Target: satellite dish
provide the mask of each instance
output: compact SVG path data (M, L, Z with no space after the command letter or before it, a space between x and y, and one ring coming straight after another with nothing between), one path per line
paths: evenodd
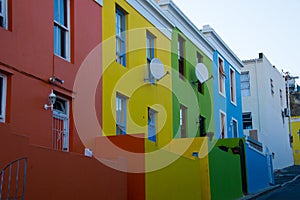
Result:
M198 63L195 68L195 73L198 80L202 83L203 83L209 79L209 74L206 66L202 63Z
M164 67L161 61L157 58L153 58L151 61L150 66L150 71L154 78L158 80L160 80L164 75Z

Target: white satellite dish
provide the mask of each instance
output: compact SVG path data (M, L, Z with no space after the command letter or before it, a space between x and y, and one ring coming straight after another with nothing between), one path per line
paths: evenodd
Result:
M195 68L195 73L198 80L202 83L206 82L209 78L209 74L206 66L202 63L198 63Z
M158 80L160 80L164 75L164 66L161 61L157 58L153 58L151 61L150 66L150 71L154 78Z

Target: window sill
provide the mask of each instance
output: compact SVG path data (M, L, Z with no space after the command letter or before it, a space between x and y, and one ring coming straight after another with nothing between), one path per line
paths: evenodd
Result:
M55 56L67 62L71 63L70 58L65 58L61 56L54 53Z

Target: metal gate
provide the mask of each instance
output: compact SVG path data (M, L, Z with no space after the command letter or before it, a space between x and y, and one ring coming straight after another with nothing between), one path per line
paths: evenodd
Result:
M57 150L68 151L69 151L69 122L68 105L68 101L65 100L61 98L58 98L55 103L54 105L52 123L52 141L53 149Z

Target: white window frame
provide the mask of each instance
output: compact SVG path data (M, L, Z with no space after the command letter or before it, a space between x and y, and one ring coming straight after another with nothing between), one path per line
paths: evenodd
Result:
M126 37L127 21L126 17L127 13L121 8L117 6L116 7L115 16L120 15L120 32L119 36L118 33L117 26L118 28L118 23L117 19L115 23L116 33L116 62L120 64L125 67L127 66L127 58L126 53L127 39ZM118 51L117 45L119 40L120 44L121 51ZM124 29L123 31L121 30Z
M146 78L150 83L155 84L155 79L150 70L150 64L153 58L155 58L155 40L156 38L151 32L147 31L146 34L146 51L147 67L147 73ZM148 39L150 42L150 48L148 45Z
M7 0L2 0L1 3L2 1L2 6L1 4L2 10L0 10L0 15L3 19L3 23L0 27L4 27L2 28L7 29L8 27L8 22L7 7Z
M225 77L225 64L224 59L222 59L219 55L218 57L218 62L217 60L218 64L217 62L218 66L218 82L219 94L220 94L226 98L226 94L225 79L226 75ZM219 60L221 60L223 64L222 67L222 71L223 69L224 74L221 75L220 72L219 67L220 69ZM222 79L222 89L220 86L220 76L223 76L221 77Z
M127 124L127 102L128 98L125 96L119 93L117 93L116 96L116 110L115 108L116 112L116 135L123 135L127 134L126 126ZM118 105L117 104L117 99L120 99L121 100L121 104L123 104L124 105L120 105L124 108L123 116L124 114L123 118L124 116L124 122L122 123L120 122L121 116L118 114L117 109ZM122 129L124 133L118 133L118 131L117 127L121 127L121 131Z
M241 84L241 94L243 97L250 96L251 96L251 90L250 90L251 88L250 76L250 72L248 71L244 71L246 72L242 72L240 78L241 76L240 80L241 78L240 82ZM249 83L249 88L246 88L242 86L243 83ZM243 78L246 74L248 76L248 80L244 81L244 79L242 82L242 76ZM245 91L249 91L247 94L248 95L245 95Z
M220 123L220 138L223 139L228 138L227 131L226 115L227 114L223 111L221 110L218 112L220 113L219 116L220 121L219 119ZM224 138L222 138L222 115L224 115Z
M180 134L180 138L186 138L188 137L187 130L188 129L187 124L188 126L187 122L188 108L182 104L180 104L179 117L179 122ZM183 131L182 126L186 126L183 128L185 128L184 131L185 131L183 134L182 129ZM184 134L184 137L183 136Z
M68 61L70 61L70 50L71 46L70 41L70 0L57 0L60 1L67 1L67 7L65 11L68 13L64 16L67 16L67 26L64 25L54 19L54 27L56 26L60 29L65 31L65 45L64 43L65 49L65 57L64 57L61 55L59 55L63 53L61 52L59 54L55 52L60 51L62 49L58 50L59 44L62 41L57 40L56 41L54 36L54 40L54 54L59 57ZM54 30L54 34L55 36L55 28Z
M1 73L0 72L0 77L3 81L2 90L2 94L0 94L0 98L2 98L1 101L1 109L0 118L0 122L5 122L6 110L6 98L7 90L6 92L7 88L7 76Z
M96 1L99 5L103 6L103 0L95 0L95 3Z
M236 78L235 71L230 65L230 70L229 74L230 78L230 99L232 104L236 105L236 92L237 94L236 89Z
M239 136L239 132L238 125L239 127L238 120L232 117L231 122L232 120L231 132L232 130L232 136L233 138L238 138ZM237 136L235 137L234 135L234 131L233 126L234 128L233 123L234 121L236 124L236 130Z

